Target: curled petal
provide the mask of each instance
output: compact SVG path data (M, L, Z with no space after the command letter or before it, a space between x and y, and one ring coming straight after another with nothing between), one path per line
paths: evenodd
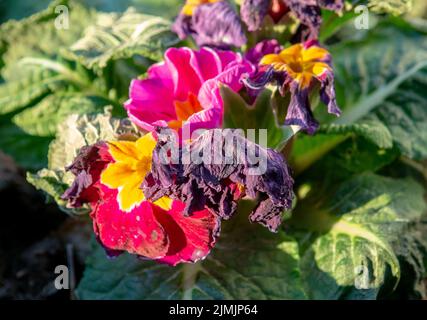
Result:
M128 212L121 211L117 200L118 189L111 189L102 185L102 201L96 208L92 214L96 233L101 243L110 250L121 251L125 251L152 259L156 259L164 257L169 249L170 243L164 228L160 222L156 219L155 213L163 210L149 202L145 201L135 208Z
M286 125L296 125L301 127L301 129L306 131L310 134L314 134L318 127L318 122L314 118L313 114L311 110L308 95L308 88L300 88L297 83L293 82L290 86L291 98L286 117L285 122Z
M77 156L71 165L66 168L67 171L71 171L76 177L76 178L70 187L66 190L62 196L62 199L67 200L72 207L80 207L85 203L91 203L98 200L98 191L96 187L96 184L99 180L102 170L113 160L109 154L107 145L103 142L98 142L98 143L90 146L86 146L81 148Z
M124 191L126 187L122 188L122 180L134 184L135 173L130 170L121 171L119 175L111 175L117 179L108 179L110 186L104 184L105 173L111 165L123 164L127 159L131 165L135 157L144 157L144 152L150 157L152 152L148 152L146 138L142 137L136 142L111 142L107 143L101 142L94 145L82 148L72 165L68 169L76 175L75 183L64 193L63 198L69 200L69 204L74 207L87 203L92 207L91 217L93 221L94 230L98 240L105 248L107 255L114 257L125 251L146 258L173 265L183 262L195 262L205 257L214 246L220 231L220 218L204 208L196 211L190 218L183 215L184 203L166 198L162 198L155 202L140 200L125 211L121 207L120 192ZM134 185L133 189L126 191L128 197L134 190L142 192L139 188L140 181ZM136 173L140 174L145 169L140 161L133 169L139 169Z
M320 96L322 102L326 105L328 109L328 113L333 114L337 116L341 116L341 111L337 104L334 83L334 78L332 73L328 72L320 81L321 81Z

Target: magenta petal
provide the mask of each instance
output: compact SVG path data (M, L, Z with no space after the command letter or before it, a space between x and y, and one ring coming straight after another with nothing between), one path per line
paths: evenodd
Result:
M130 89L130 99L124 104L130 119L137 125L146 130L152 131L156 125L167 126L170 121L178 120L183 121L184 128L191 124L191 128L214 128L220 126L222 121L222 99L219 93L220 84L226 85L236 92L242 88L241 78L244 74L253 72L254 67L239 54L232 51L224 51L207 48L203 48L197 51L189 48L169 48L165 54L165 61L154 65L148 70L148 78L144 80L133 80ZM179 102L187 103L192 95L197 97L203 111L188 115L188 119L178 119L175 108ZM211 109L218 109L213 111L206 111Z
M223 105L222 99L220 95L220 85L226 85L230 87L233 91L237 92L244 86L241 80L243 75L252 73L254 71L254 67L250 63L244 62L246 63L233 63L228 66L227 69L216 77L205 82L200 90L198 98L200 102L204 108L214 107L222 109Z
M174 95L177 100L184 101L188 98L189 93L197 94L202 82L199 70L194 70L194 51L188 48L169 48L165 54L166 63L171 72L174 85Z

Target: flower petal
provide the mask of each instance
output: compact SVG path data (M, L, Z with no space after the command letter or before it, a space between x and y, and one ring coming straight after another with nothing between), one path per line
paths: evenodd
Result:
M270 6L270 0L244 0L241 6L240 12L242 20L246 23L249 31L252 32L257 30L261 28L263 22L269 10Z
M327 105L328 109L328 113L333 114L337 116L341 116L341 111L337 104L335 91L334 84L334 78L332 72L327 72L326 75L321 81L320 97L322 102Z
M296 125L301 127L301 129L306 131L310 134L312 134L318 129L318 124L313 115L310 106L308 96L308 88L301 89L298 83L293 82L290 87L291 96L291 100L288 109L285 121L285 125Z
M193 37L199 46L210 46L222 48L233 46L239 47L245 44L247 40L245 35L238 15L228 1L220 1L210 4L202 5L196 8L192 21L192 27L194 31Z
M166 195L186 203L184 213L190 215L206 207L222 218L229 219L236 211L238 198L234 197L236 190L236 184L243 187L249 197L256 198L259 193L262 202L271 200L271 205L260 205L253 214L257 214L253 219L269 227L271 231L277 231L278 224L270 221L279 221L281 212L291 207L293 195L293 180L289 173L288 165L280 154L270 149L263 148L247 140L234 131L230 130L225 134L220 130L210 130L180 149L182 159L191 159L191 155L203 153L203 156L214 160L218 153L231 156L233 161L223 161L219 164L192 161L182 164L167 163L162 159L163 147L172 140L159 127L159 141L153 153L152 171L147 175L142 187L147 198L155 200ZM257 154L259 168L255 165L248 150L252 150L252 155ZM270 211L266 212L263 208L268 207ZM242 196L240 190L238 194Z
M169 249L169 240L161 223L157 221L154 213L157 209L152 203L145 201L138 206L134 208L129 212L123 212L119 207L117 200L117 191L104 186L102 188L102 201L95 211L92 215L100 241L107 248L114 250L126 251L130 253L153 259L164 257Z
M174 266L181 262L196 262L206 257L215 244L220 231L220 219L208 210L197 211L190 217L186 217L182 214L185 204L174 200L172 210L167 213L166 212L156 211L157 220L160 221L170 239L170 245L165 257L158 260L160 262L166 263Z
M270 39L272 40L265 40L258 43L253 47L247 51L245 55L245 59L246 59L255 65L258 65L263 57L266 55L271 54L279 54L282 49L278 41L274 39Z
M72 184L64 193L61 198L69 201L69 204L73 207L80 207L85 203L92 203L97 201L99 196L97 186L101 173L108 164L113 160L109 154L107 144L103 142L99 142L93 145L82 147L72 164L65 169L72 172L77 177Z

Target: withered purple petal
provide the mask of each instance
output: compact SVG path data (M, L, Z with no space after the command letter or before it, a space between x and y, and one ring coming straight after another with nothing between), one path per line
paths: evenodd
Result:
M258 65L261 60L265 55L270 54L279 54L282 49L281 45L279 43L276 39L272 39L268 40L264 40L256 44L253 48L249 49L245 55L245 59L249 60L252 64Z
M285 3L295 15L305 28L308 29L308 32L300 31L301 34L303 34L303 38L298 41L305 40L316 39L318 38L320 26L322 22L321 15L321 10L318 5L317 0L284 0Z
M245 44L247 40L245 35L238 15L228 1L221 1L213 3L201 5L196 8L192 20L192 24L191 28L195 31L192 35L196 42L200 46L209 46L223 48L227 48L231 46L239 47Z
M240 9L241 17L247 26L249 31L255 31L261 28L264 19L268 13L270 5L271 0L244 0L242 4Z
M343 0L318 0L318 3L320 7L331 11L339 12L343 9L344 5Z
M93 181L91 175L84 170L78 174L72 184L64 193L61 197L64 200L68 200L71 206L76 208L82 206L85 201L82 201L81 196L82 192L92 185Z
M96 181L97 182L102 171L111 160L110 155L106 152L107 148L106 143L101 141L93 145L82 147L71 165L65 168L66 170L72 172L76 177L73 183L64 193L61 197L63 200L67 200L72 207L81 207L85 203L91 202L92 198L97 196L97 191L91 189Z
M333 114L337 116L341 116L341 111L337 104L336 99L336 95L334 85L334 77L332 73L328 72L325 78L326 79L321 80L320 97L321 101L328 106L328 113Z
M187 163L172 163L165 161L165 146L170 143L169 135L163 133L163 129L158 127L159 139L153 153L153 159L151 171L141 186L147 198L154 201L165 195L186 203L185 214L191 214L195 211L206 207L223 219L228 219L236 212L239 196L235 197L235 186L240 186L244 188L246 195L254 199L259 197L260 201L258 206L250 216L251 221L260 223L266 226L272 231L277 231L280 224L282 212L291 207L293 195L293 180L289 168L281 154L271 149L264 148L246 139L236 131L230 130L226 132L219 130L209 130L189 144L179 149L180 159L191 159L190 154L196 154L206 156L210 159L215 159L219 150L222 154L228 156L227 160L219 164L194 161ZM265 169L256 173L257 165L253 157L265 160ZM248 151L252 150L252 158Z
M297 83L290 83L291 100L288 109L285 121L285 125L296 125L301 127L301 129L306 131L310 134L314 134L318 127L318 122L315 120L311 110L308 95L308 89L300 89Z
M193 33L192 27L192 17L187 15L182 14L180 13L177 17L175 21L172 26L172 31L176 33L181 40L185 39L185 38Z

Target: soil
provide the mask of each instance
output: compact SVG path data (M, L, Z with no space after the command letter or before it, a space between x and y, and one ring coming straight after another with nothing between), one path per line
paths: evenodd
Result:
M73 266L71 277L77 284L82 274L84 260L89 249L88 245L90 236L90 223L71 217L60 211L54 203L46 203L46 197L26 182L24 172L15 165L11 158L0 152L0 201L1 205L0 240L0 300L19 299L69 299L74 297L73 282L71 282L71 290L57 290L54 285L54 280L59 275L54 273L57 265Z

